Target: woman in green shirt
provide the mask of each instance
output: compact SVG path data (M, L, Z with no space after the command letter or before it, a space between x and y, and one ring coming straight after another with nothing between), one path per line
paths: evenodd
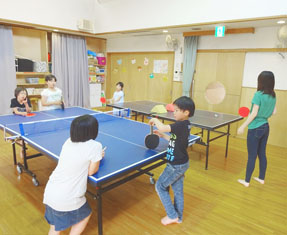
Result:
M258 155L259 161L259 177L252 177L257 181L262 184L264 184L264 182L267 164L266 153L266 147L267 141L269 134L269 129L268 118L274 114L275 114L276 110L275 103L276 105L276 96L274 90L275 81L273 72L268 71L264 71L259 74L258 79L257 92L255 93L251 103L251 110L249 115L247 119L238 129L237 134L243 134L245 127L249 126L248 127L247 143L248 155L248 160L247 164L245 180L239 179L238 182L242 184L246 187L248 187L250 182L251 177L255 167L256 159Z

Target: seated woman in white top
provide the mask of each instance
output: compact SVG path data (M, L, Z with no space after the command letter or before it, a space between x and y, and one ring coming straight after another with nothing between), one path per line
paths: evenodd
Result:
M47 75L45 78L46 83L48 87L48 88L43 90L41 94L41 99L42 109L45 110L57 109L61 108L61 106L63 102L61 89L57 88L56 85L57 78L53 75Z

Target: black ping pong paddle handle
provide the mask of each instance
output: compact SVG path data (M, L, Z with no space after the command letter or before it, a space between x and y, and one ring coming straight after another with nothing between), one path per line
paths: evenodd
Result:
M64 110L64 102L62 100L61 105L61 109Z

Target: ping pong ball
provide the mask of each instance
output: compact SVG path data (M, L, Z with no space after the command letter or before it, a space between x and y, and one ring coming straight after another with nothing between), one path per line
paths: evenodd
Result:
M218 117L218 114L214 114L215 117Z

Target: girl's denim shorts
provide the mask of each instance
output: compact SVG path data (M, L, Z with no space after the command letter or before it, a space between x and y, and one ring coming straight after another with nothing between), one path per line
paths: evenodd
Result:
M45 214L45 218L50 225L54 225L56 231L62 231L76 224L84 219L91 214L91 209L87 201L86 202L83 206L76 210L63 212L64 211L57 211L53 209L47 205L45 205L46 209Z

